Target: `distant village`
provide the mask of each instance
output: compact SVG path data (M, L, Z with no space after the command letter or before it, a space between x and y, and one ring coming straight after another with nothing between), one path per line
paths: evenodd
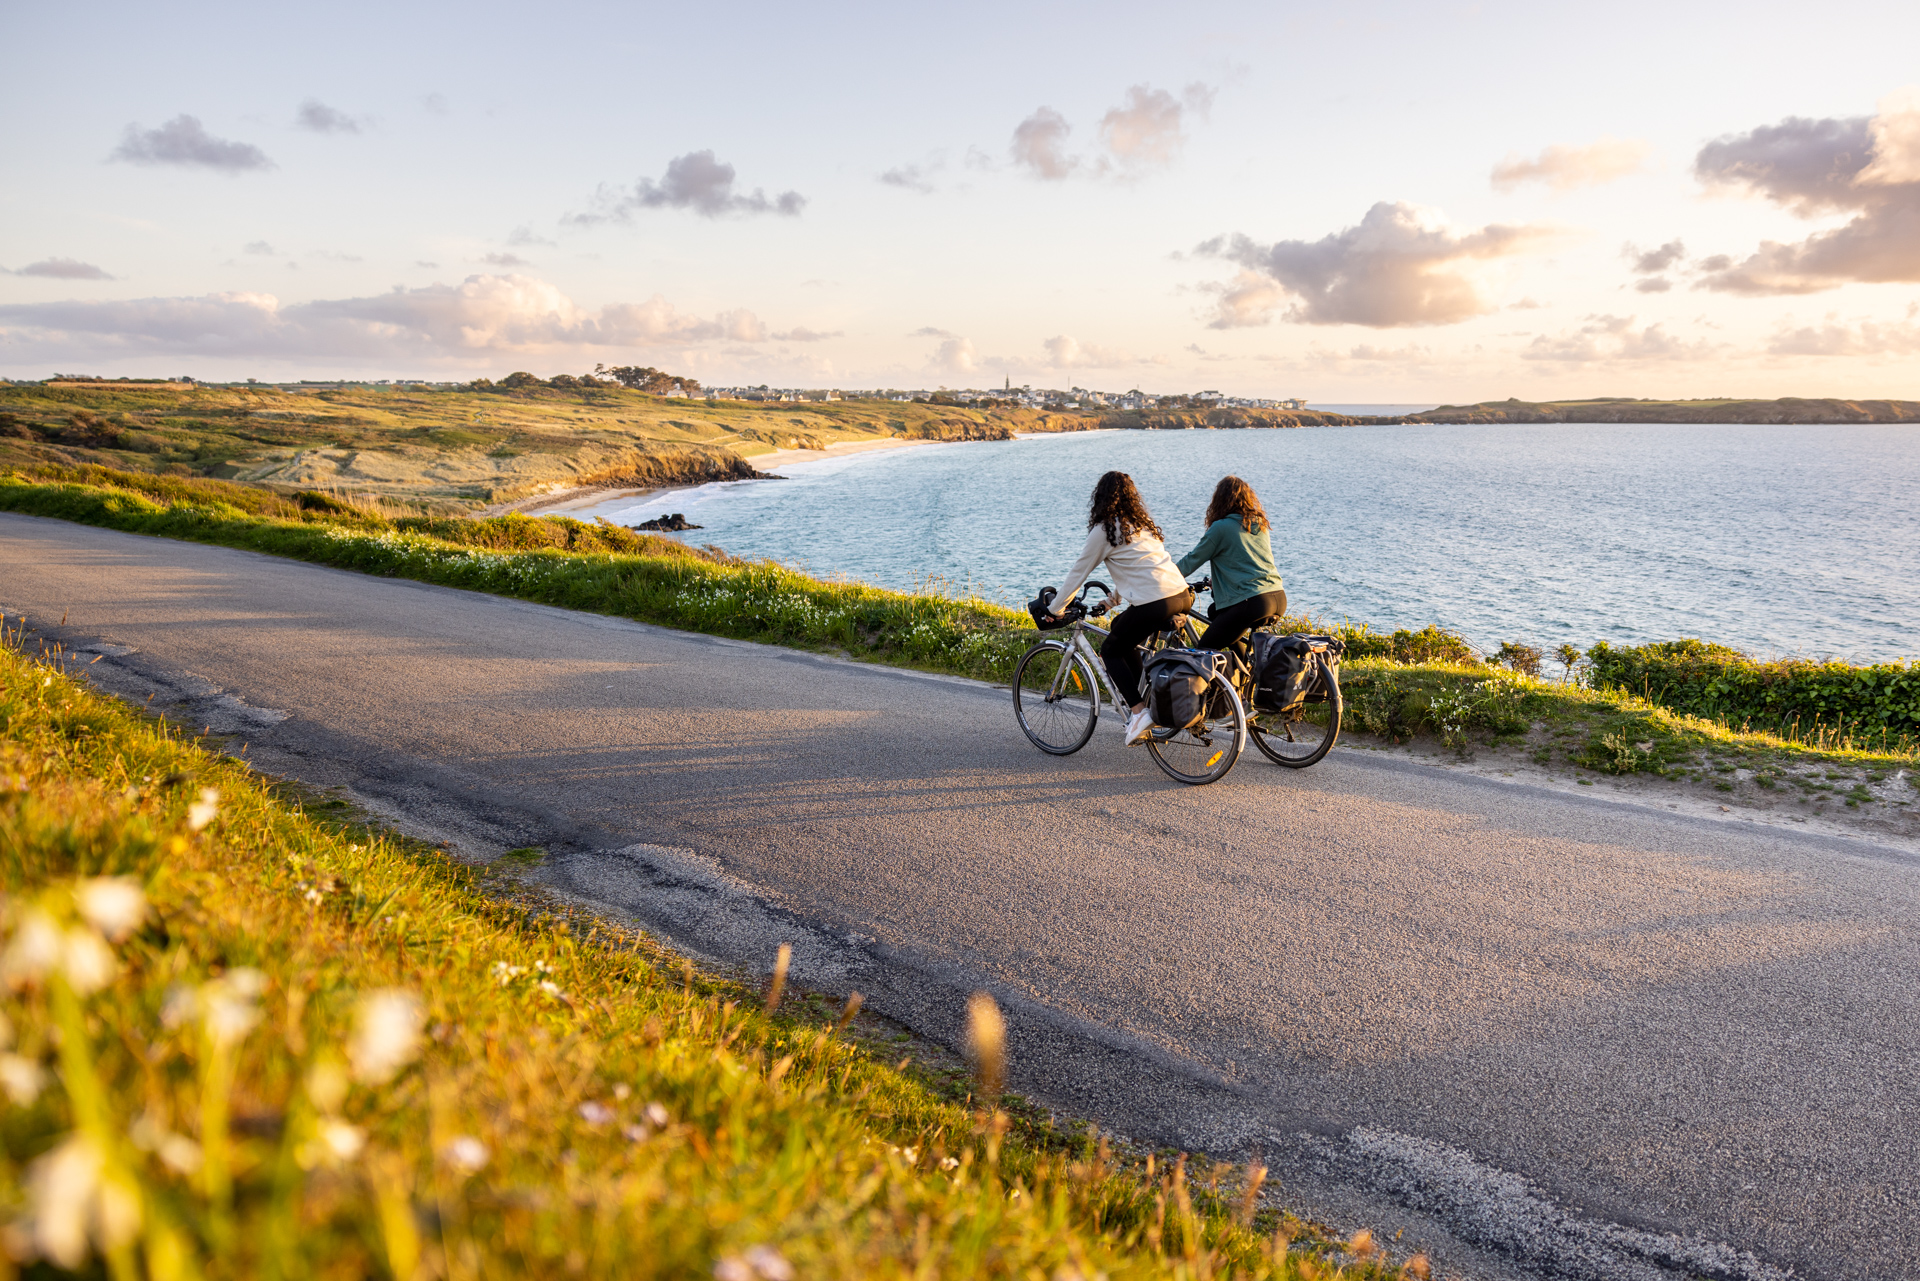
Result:
M1010 383L1001 389L869 390L778 388L769 385L701 388L697 396L711 400L822 402L849 400L877 400L907 403L950 404L986 407L1016 407L1051 410L1093 408L1120 410L1184 409L1222 407L1298 410L1306 408L1306 401L1297 398L1273 399L1228 396L1217 390L1178 394L1161 394L1140 391L1110 392L1075 386L1064 390L1026 386L1015 388Z
M1168 394L1132 390L1116 393L1077 386L1066 389L1004 386L1000 389L884 389L854 390L757 386L704 386L692 379L638 367L609 370L597 365L595 374L542 379L527 373L513 373L497 383L485 378L466 382L442 382L414 379L307 379L280 383L253 379L221 383L192 378L138 379L54 374L48 383L165 383L272 388L293 391L364 387L409 387L454 390L515 390L542 386L565 389L622 384L668 398L716 401L795 402L881 401L990 408L1015 407L1043 410L1099 409L1129 411L1234 408L1304 410L1308 404L1301 398L1274 399L1230 396L1216 390ZM0 378L0 383L23 381Z

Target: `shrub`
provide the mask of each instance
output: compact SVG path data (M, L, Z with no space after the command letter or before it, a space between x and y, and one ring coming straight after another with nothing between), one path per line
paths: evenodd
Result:
M1793 659L1759 662L1731 648L1694 639L1617 648L1601 642L1587 652L1594 684L1617 688L1678 712L1722 721L1732 727L1770 731L1790 740L1837 746L1910 747L1920 736L1920 673L1905 661L1858 667L1838 662Z

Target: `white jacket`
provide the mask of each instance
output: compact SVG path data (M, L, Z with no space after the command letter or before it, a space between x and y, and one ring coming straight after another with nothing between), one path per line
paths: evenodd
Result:
M1159 538L1146 531L1137 532L1131 540L1117 547L1108 541L1103 523L1097 523L1089 530L1087 540L1051 608L1062 611L1091 574L1104 562L1115 590L1129 605L1145 603L1180 595L1187 590L1186 581Z

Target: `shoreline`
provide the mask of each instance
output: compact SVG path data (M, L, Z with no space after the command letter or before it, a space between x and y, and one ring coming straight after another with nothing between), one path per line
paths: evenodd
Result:
M514 514L533 516L566 516L621 500L640 502L658 495L694 489L713 483L747 483L704 480L641 488L618 485L579 485L560 488L483 508L472 513L474 519ZM897 438L836 442L821 450L779 449L756 455L737 455L767 478L782 479L766 474L769 467L788 467L886 449L952 442Z

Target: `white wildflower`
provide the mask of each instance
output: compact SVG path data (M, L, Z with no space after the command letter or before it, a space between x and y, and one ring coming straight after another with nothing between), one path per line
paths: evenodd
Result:
M92 1141L75 1134L31 1165L27 1180L32 1223L31 1240L38 1251L63 1269L76 1270L87 1260L90 1239L104 1251L116 1249L132 1240L141 1225L141 1207L135 1190L103 1177L104 1159Z
M47 1073L37 1061L15 1054L0 1054L0 1086L16 1106L29 1107L35 1102L47 1083Z
M32 908L27 910L18 924L4 954L0 956L0 971L9 985L17 988L38 982L60 961L62 950L62 933L57 923L44 910Z
M203 831L217 816L220 795L216 789L206 788L200 791L199 800L189 806L187 817L189 828L195 832Z
M157 1148L157 1154L163 1163L182 1176L192 1176L198 1172L202 1163L202 1154L199 1145L186 1136L171 1132L162 1138Z
M938 1163L940 1169L948 1171L958 1168L960 1161L956 1158L951 1156L941 1157Z
M486 1165L490 1157L489 1150L480 1140L472 1136L461 1135L442 1145L439 1155L443 1163L461 1172L470 1174L478 1171Z
M82 916L111 942L120 942L144 922L148 912L148 902L143 888L132 877L99 877L80 881L75 890L75 902Z
M356 1006L354 1030L347 1052L355 1079L365 1084L383 1084L390 1080L416 1056L424 1018L419 999L411 993L397 989L386 989L365 994Z
M66 931L62 941L62 971L75 994L84 997L107 986L117 975L119 967L113 952L98 934L89 929L74 928Z
M340 1162L352 1161L363 1149L367 1140L364 1131L354 1125L338 1120L328 1120L321 1124L318 1131L320 1140L327 1155Z
M624 1082L614 1084L613 1093L616 1100L623 1101L630 1097L632 1092L631 1086Z
M242 966L202 985L196 995L196 1009L209 1040L221 1048L237 1044L259 1022L261 1014L256 1001L266 987L266 976L257 970Z
M539 991L556 999L565 999L565 993L556 984L549 980L543 980L537 986Z
M161 1011L161 1023L165 1029L174 1030L194 1017L198 1008L198 998L194 989L184 984L177 983L170 986Z
M647 1122L657 1128L663 1128L669 1123L670 1117L664 1106L657 1102L650 1102L641 1113Z
M757 1245L746 1251L744 1260L763 1281L794 1281L794 1270L777 1249L766 1245Z
M593 1125L605 1125L614 1120L616 1115L612 1109L597 1101L590 1100L581 1104L578 1111L582 1119Z

